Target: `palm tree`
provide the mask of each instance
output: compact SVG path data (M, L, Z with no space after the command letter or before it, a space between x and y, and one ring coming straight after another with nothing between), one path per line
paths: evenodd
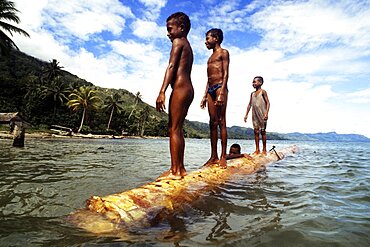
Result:
M81 131L87 112L88 109L96 109L98 108L101 101L100 97L97 95L98 91L89 86L80 86L79 88L74 90L69 96L69 101L67 102L67 106L71 108L74 112L78 111L81 107L83 110L80 127L79 128L77 132L78 133Z
M68 99L66 95L70 92L69 88L67 84L61 81L61 77L57 76L48 86L42 86L43 90L42 91L42 95L45 97L53 97L54 107L54 115L55 117L57 103L58 104L63 105L64 101Z
M61 66L59 66L59 62L55 59L52 59L47 66L43 71L43 74L46 74L47 82L51 82L53 79L62 74L62 68L65 68Z
M128 118L130 119L132 115L135 110L138 103L141 102L142 96L140 92L138 91L135 96L133 109L132 110L130 113L129 117Z
M103 108L110 111L110 117L107 126L107 130L109 130L114 111L118 111L116 112L119 113L123 110L123 105L121 104L125 101L121 98L121 95L117 93L113 94L115 95L110 95L106 98L105 103L103 106Z
M18 10L14 7L14 2L6 0L0 0L0 55L7 55L11 49L13 47L19 50L18 48L11 38L2 31L4 30L12 35L13 37L13 33L18 33L23 35L27 37L30 37L28 33L25 31L21 29L6 22L4 21L9 21L14 22L18 24L20 23L20 19L17 15Z

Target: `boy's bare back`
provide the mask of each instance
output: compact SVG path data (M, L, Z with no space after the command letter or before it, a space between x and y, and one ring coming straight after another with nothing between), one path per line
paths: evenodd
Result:
M183 84L191 84L191 79L190 77L192 68L193 60L193 54L192 49L187 39L177 39L175 40L174 40L170 57L173 58L173 61L174 68L177 68L176 77L175 75L175 80L171 82L171 86L174 90L178 87L186 86ZM171 63L172 61L170 61L170 65ZM178 54L175 53L180 53Z

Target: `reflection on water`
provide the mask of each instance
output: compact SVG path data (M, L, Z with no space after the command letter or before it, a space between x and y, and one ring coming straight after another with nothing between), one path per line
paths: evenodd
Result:
M329 143L307 142L297 143L302 150L294 156L289 157L254 174L246 176L237 175L231 180L215 187L190 204L184 204L181 210L154 227L142 229L133 229L129 232L119 232L114 235L105 235L95 236L73 227L65 219L68 214L84 206L86 199L93 195L106 195L133 188L151 181L169 167L168 140L164 139L154 140L127 139L123 140L36 140L28 139L25 148L12 148L9 140L0 140L0 246L70 246L74 245L131 246L153 245L158 246L368 246L370 242L370 195L369 191L370 177L370 143ZM209 141L188 139L186 143L186 167L188 171L195 170L209 158L210 149ZM242 140L234 142L239 142L247 153L253 151L253 142ZM272 142L267 144L282 148L293 144L288 142Z

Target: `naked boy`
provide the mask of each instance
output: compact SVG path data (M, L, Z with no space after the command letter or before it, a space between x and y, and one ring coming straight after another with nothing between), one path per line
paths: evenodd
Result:
M187 35L190 30L190 21L188 16L181 12L177 12L167 18L167 35L172 43L172 47L168 66L166 70L162 86L156 101L156 108L158 112L163 112L165 108L165 93L168 85L171 85L172 91L169 102L169 121L168 126L170 141L171 166L170 170L162 174L158 179L180 179L187 174L184 165L184 157L185 143L183 131L183 124L189 108L193 100L194 92L190 76L193 62L193 54L192 49L187 39Z

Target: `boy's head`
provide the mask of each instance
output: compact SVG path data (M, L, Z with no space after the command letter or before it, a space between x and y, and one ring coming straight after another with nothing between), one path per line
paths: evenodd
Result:
M189 33L191 26L190 20L188 16L185 13L181 12L177 12L175 13L174 13L167 18L166 22L169 22L170 20L174 21L177 25L183 28L185 35L186 35Z
M219 44L221 44L223 40L223 32L222 30L217 28L212 28L214 29L209 29L211 30L207 31L206 36L209 35L215 38L217 38Z
M255 77L254 77L253 81L257 81L256 80L260 82L261 84L261 86L264 82L263 77L261 76L257 76Z
M235 143L234 145L233 143L230 147L229 153L232 154L241 154L241 149L240 145Z

